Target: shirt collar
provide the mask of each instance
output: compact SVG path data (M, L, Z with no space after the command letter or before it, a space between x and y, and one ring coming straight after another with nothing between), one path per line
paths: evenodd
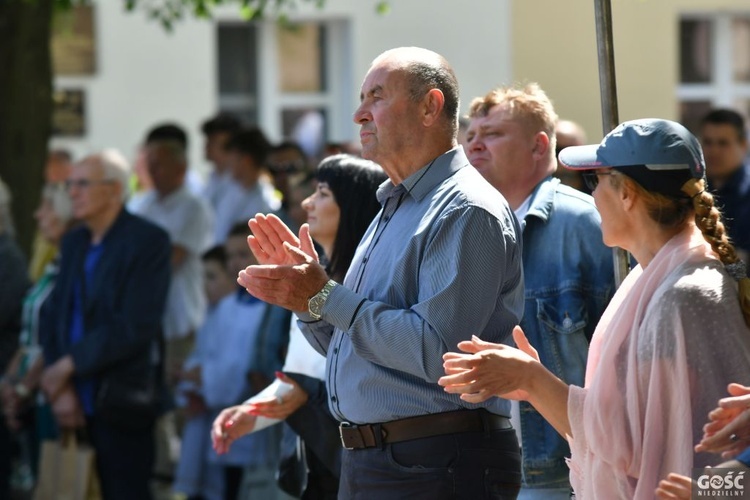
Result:
M406 192L417 201L421 200L438 185L461 169L470 164L462 147L457 146L436 158L409 176L397 186L387 179L379 188L377 194L378 201L382 204L390 197Z
M527 211L522 217L518 216L519 220L523 220L528 216L534 216L546 222L549 218L551 212L553 208L555 194L558 185L560 184L560 180L551 175L538 184L527 200L529 204Z
M532 199L531 193L514 212L516 217L519 221L524 220L524 219L529 211L531 203L531 197Z

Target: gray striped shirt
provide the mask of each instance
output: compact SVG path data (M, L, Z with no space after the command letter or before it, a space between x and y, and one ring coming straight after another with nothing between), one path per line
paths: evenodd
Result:
M396 186L387 180L377 192L378 199L383 207L368 229L358 247L343 286L334 289L323 308L321 321L313 322L308 314L301 314L301 329L315 349L327 356L327 383L330 407L335 418L357 424L382 422L414 416L482 406L497 414L510 415L509 402L495 398L478 406L464 402L456 395L448 394L435 382L443 375L442 355L473 334L492 342L504 342L521 317L523 310L523 285L519 226L505 200L469 163L462 148L458 147L442 155Z

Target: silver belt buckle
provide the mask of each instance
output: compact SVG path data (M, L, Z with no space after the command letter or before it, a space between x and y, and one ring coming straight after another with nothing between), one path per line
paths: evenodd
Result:
M339 427L339 431L341 443L343 448L347 450L352 450L355 448L351 447L347 447L345 439L343 433L343 429L352 427L351 423L345 421L340 423Z

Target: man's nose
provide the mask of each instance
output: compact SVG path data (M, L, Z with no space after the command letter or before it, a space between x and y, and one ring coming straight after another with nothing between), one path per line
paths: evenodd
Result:
M370 121L370 116L369 112L365 108L363 103L355 111L353 117L353 122L360 124Z

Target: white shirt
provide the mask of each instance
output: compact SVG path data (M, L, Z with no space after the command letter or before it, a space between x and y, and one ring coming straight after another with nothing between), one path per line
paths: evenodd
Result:
M245 222L258 213L266 213L273 212L279 209L281 205L280 200L276 197L273 186L268 182L262 179L253 187L248 189L243 187L235 182L228 184L223 194L219 199L216 209L216 217L214 231L214 240L218 245L225 241L233 225L239 222Z
M213 215L207 203L183 187L161 199L155 190L148 191L142 196L133 211L161 227L169 234L172 245L182 247L187 252L182 263L177 269L173 269L164 316L164 332L167 339L181 338L197 330L204 318L206 307L206 301L203 284L201 256L212 244Z
M511 400L511 413L510 418L513 428L515 429L520 447L522 447L521 422L520 413L520 406L519 401ZM525 226L524 220L530 208L532 195L530 194L514 212L519 222L519 226L523 229Z
M235 182L229 172L225 172L221 173L215 170L213 170L208 177L203 188L202 195L204 198L214 210L217 208L219 200L226 190L229 185Z
M290 330L290 338L287 353L282 371L287 372L297 373L320 379L325 381L325 374L326 358L317 352L310 344L299 329L297 322L297 317L293 316L291 321Z

